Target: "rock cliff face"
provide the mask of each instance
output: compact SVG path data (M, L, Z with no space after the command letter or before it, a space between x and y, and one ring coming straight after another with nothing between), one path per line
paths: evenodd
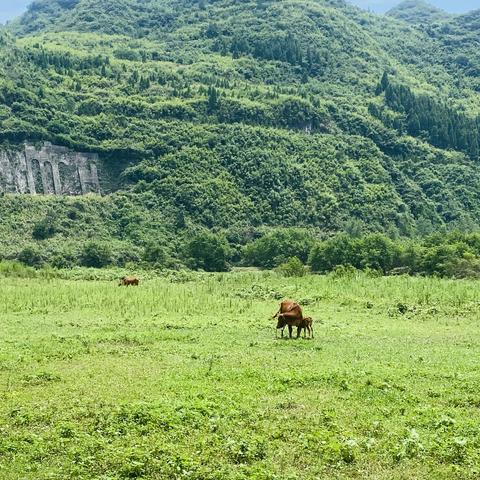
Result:
M99 161L98 155L90 153L77 153L66 148L46 143L40 148L26 143L22 149L14 151L0 151L0 193L74 195L83 195L91 192L100 193L100 187L97 168Z

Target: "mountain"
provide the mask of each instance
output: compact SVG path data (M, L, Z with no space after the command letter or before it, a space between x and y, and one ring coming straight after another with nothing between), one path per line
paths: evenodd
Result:
M430 0L429 4L448 13L465 13L477 7L472 0ZM379 13L384 13L391 9L395 8L402 1L398 0L350 0L352 4L354 4L364 9Z
M413 24L432 23L452 18L446 12L422 0L405 0L398 5L387 12L387 15Z
M418 26L396 18L371 15L341 0L251 0L239 2L232 0L36 0L21 18L10 24L0 39L0 139L6 152L46 141L79 152L99 154L100 184L105 197L34 197L6 195L0 198L3 237L6 241L0 256L14 257L27 247L40 248L48 258L74 258L82 242L93 237L115 246L118 263L139 259L144 248L155 242L162 244L172 258L182 259L182 245L200 228L223 234L235 251L270 228L293 227L312 229L322 236L356 227L364 231L382 231L394 236L414 236L440 229L476 229L480 225L479 116L480 66L478 50L478 12ZM53 225L46 238L35 238L38 226Z

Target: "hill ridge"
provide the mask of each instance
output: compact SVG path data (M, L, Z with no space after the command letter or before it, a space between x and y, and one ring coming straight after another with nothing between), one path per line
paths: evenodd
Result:
M67 4L69 15L63 18L60 0L43 0L0 35L0 139L4 146L47 141L76 150L99 153L115 192L110 198L119 225L112 237L121 242L146 242L156 233L140 220L156 216L155 228L172 229L181 239L197 228L221 231L239 245L266 228L297 227L314 229L327 235L343 230L354 221L364 230L388 232L392 235L414 236L442 228L476 229L480 223L480 172L478 168L480 65L475 17L457 17L423 26L370 14L340 1L253 1L180 2L175 12L170 0L150 2L80 0ZM29 238L32 224L27 223L24 237ZM12 223L5 237L15 235Z

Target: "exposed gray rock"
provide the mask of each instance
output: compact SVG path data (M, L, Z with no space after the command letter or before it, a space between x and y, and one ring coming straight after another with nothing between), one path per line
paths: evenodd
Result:
M25 144L22 149L15 151L0 151L0 192L15 193L70 195L83 195L91 192L100 193L100 187L97 168L99 160L98 154L88 153L80 153L72 151L67 148L48 143L39 148L30 144Z

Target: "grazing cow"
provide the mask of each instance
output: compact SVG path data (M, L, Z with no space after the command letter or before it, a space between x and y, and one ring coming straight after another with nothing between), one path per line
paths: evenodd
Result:
M139 284L139 279L135 277L130 277L124 276L126 277L122 277L120 280L119 286L138 286Z
M276 330L281 329L281 336L283 337L284 330L285 326L288 326L289 332L289 337L292 338L292 332L293 326L297 326L297 339L300 334L300 325L303 321L303 314L300 305L292 300L286 300L281 302L279 310L274 314L272 318L278 318Z

